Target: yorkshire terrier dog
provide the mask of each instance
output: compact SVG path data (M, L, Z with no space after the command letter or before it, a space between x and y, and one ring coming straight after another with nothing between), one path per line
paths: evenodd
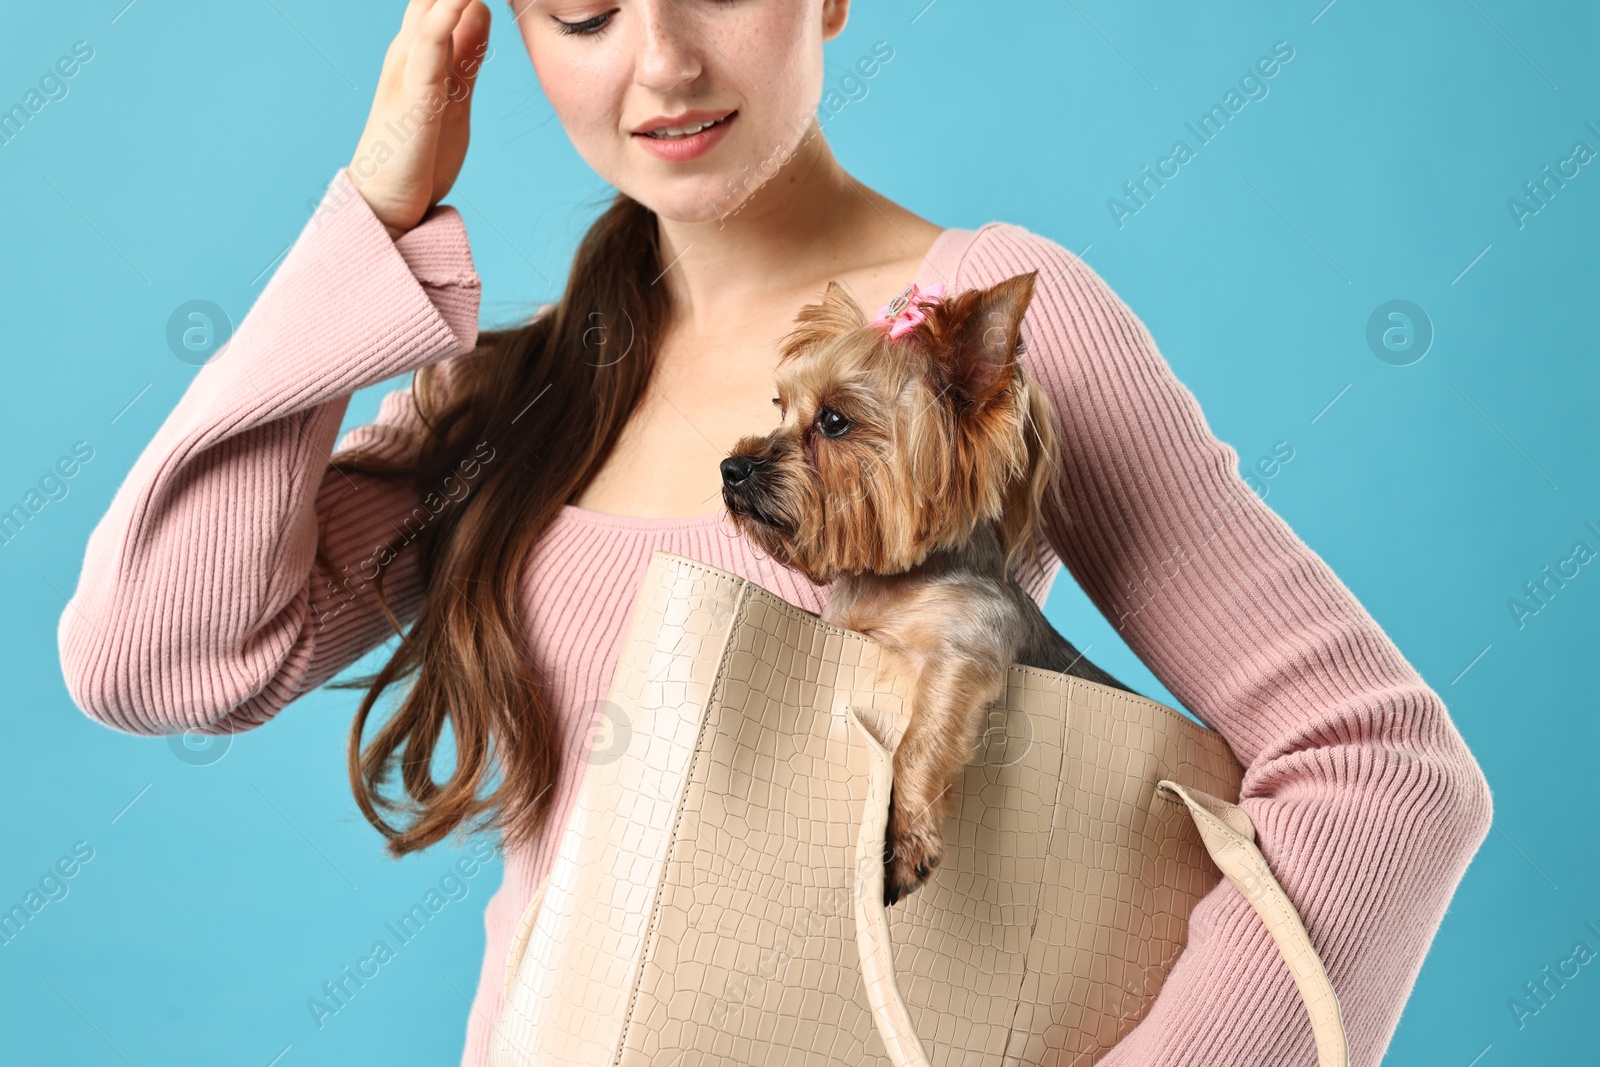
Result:
M887 905L915 891L941 862L944 820L951 809L966 763L976 755L985 707L1004 695L1009 664L1022 663L1132 691L1089 661L1051 625L1010 574L1016 564L1035 552L1042 505L1060 466L1051 405L1022 367L1021 322L1033 294L1036 271L945 298L941 287L920 293L914 285L870 321L841 285L830 283L821 302L804 307L781 347L776 388L782 424L769 435L744 437L721 463L724 503L737 528L776 559L819 584L835 583L822 619L865 635L884 645L884 671L903 683L911 716L896 748L885 862Z

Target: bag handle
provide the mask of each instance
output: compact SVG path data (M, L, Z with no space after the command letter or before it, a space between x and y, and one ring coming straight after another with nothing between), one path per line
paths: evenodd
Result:
M1323 964L1298 913L1254 841L1254 826L1240 806L1169 780L1159 780L1156 788L1177 795L1187 805L1209 854L1227 879L1244 895L1261 918L1290 971L1310 1017L1320 1067L1347 1067L1350 1058L1338 1000Z
M1315 948L1297 912L1255 844L1252 822L1239 806L1164 778L1156 788L1182 799L1196 823L1204 845L1224 876L1244 894L1264 923L1288 966L1310 1016L1320 1067L1348 1067L1349 1053L1337 997ZM846 713L867 744L870 755L870 776L864 815L858 836L854 894L857 938L864 987L881 1037L894 1067L932 1067L897 986L883 894L883 859L893 773L892 755L862 721L853 706Z

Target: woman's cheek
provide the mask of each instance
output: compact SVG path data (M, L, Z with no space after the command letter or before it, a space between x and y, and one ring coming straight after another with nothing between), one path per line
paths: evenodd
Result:
M604 176L615 167L619 150L628 135L622 129L621 98L627 84L627 74L613 69L617 64L598 61L535 65L536 74L558 120L585 161Z

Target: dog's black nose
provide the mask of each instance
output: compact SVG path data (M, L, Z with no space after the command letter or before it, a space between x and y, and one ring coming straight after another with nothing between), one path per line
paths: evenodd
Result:
M721 461L720 468L725 486L732 487L737 487L746 481L750 476L754 468L752 461L744 456L731 456Z

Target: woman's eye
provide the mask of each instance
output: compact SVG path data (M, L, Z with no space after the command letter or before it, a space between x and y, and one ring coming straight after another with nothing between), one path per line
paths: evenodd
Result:
M616 13L614 9L596 16L574 23L570 23L555 17L551 16L558 25L561 35L591 35L598 34L609 22Z
M824 436L835 438L841 436L851 428L851 423L845 417L834 411L824 408L819 411L817 424Z

